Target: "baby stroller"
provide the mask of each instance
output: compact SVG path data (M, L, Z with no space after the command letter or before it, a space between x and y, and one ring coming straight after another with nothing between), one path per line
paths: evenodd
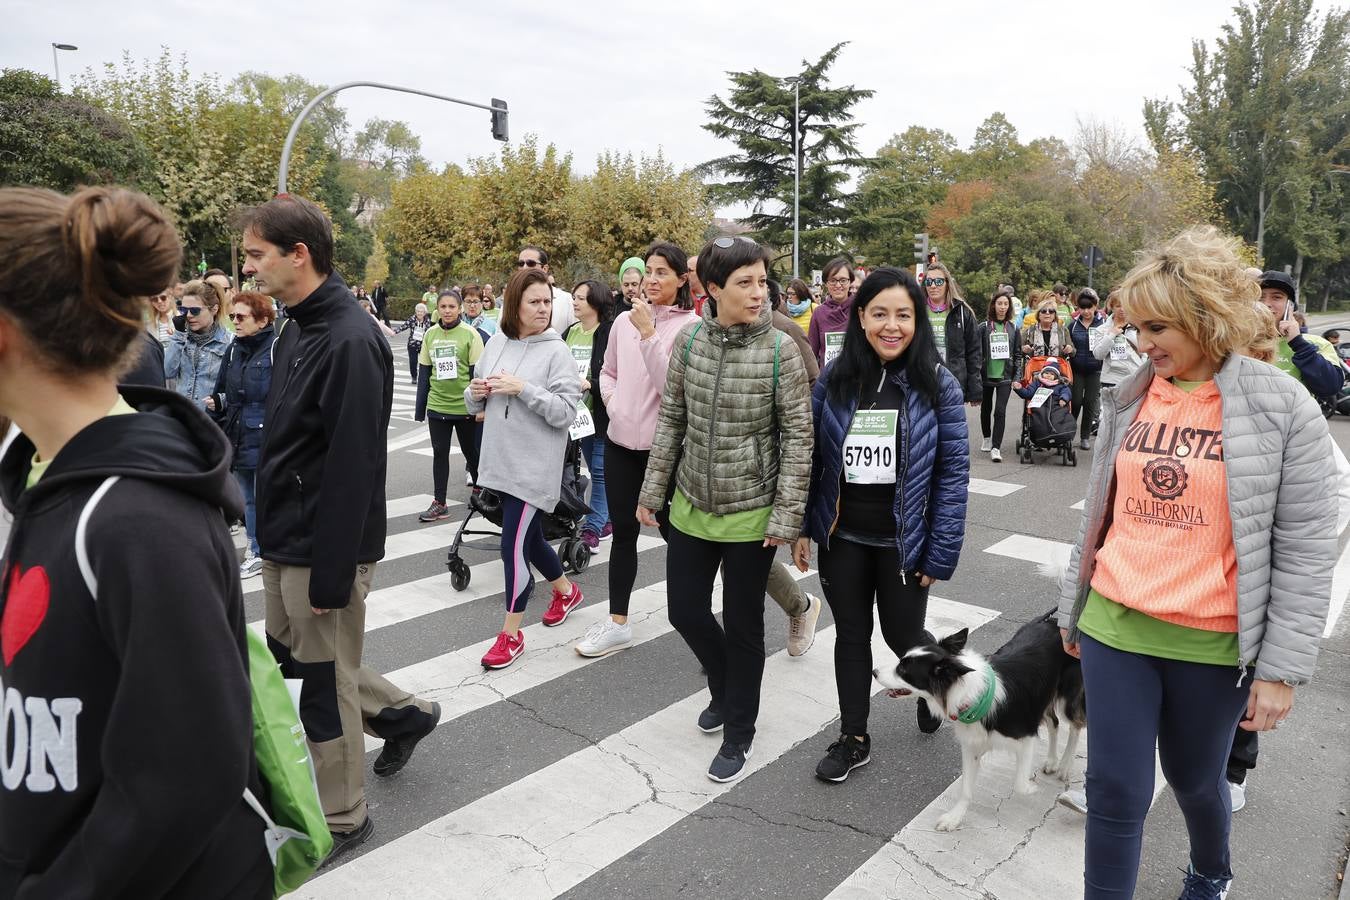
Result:
M565 572L582 573L590 566L591 550L580 538L583 523L591 511L586 501L590 479L581 473L579 442L569 439L565 450L560 499L554 510L542 519L543 536L548 541L562 540L557 551ZM470 495L469 514L461 524L448 552L447 563L453 589L462 592L471 583L471 569L460 555L465 535L499 537L500 531L475 530L468 527L476 514L500 528L503 520L499 495L490 489L475 487ZM471 545L470 549L488 551L488 547ZM490 548L494 553L500 548L494 545Z
M1023 464L1034 464L1033 450L1053 452L1060 456L1062 465L1077 467L1077 456L1073 441L1076 423L1071 408L1045 403L1033 408L1034 399L1024 401L1021 433L1015 445ZM1040 371L1053 360L1062 374L1064 383L1071 385L1073 380L1070 361L1062 357L1035 356L1028 359L1021 378L1023 385L1031 384L1038 380Z

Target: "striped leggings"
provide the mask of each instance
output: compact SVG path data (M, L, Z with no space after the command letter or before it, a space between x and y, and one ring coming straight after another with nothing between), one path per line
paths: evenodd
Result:
M553 582L563 574L563 567L556 553L544 538L539 510L514 496L498 491L502 506L502 522L501 551L504 567L507 613L524 612L535 583L530 568L532 564L548 582Z

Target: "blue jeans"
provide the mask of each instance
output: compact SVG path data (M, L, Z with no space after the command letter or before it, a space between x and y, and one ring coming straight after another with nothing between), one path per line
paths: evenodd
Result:
M260 557L260 551L256 534L255 469L235 469L234 474L243 494L245 509L245 527L251 555L255 557Z
M1083 677L1088 701L1088 760L1086 784L1088 803L1085 855L1085 899L1133 897L1141 851L1143 823L1153 798L1155 742L1164 775L1183 814L1190 839L1190 861L1198 873L1209 877L1230 876L1229 836L1231 823L1231 800L1225 772L1235 728L1245 712L1251 685L1250 673L1237 687L1237 667L1176 661L1117 650L1083 634L1080 646Z
M609 521L605 481L605 465L604 460L605 440L593 435L581 439L580 444L583 455L589 469L592 485L589 501L592 513L588 516L584 528L594 531L598 536Z

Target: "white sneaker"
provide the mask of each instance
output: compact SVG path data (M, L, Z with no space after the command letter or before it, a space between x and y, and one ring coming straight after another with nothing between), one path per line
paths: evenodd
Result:
M600 657L628 647L632 642L632 630L630 624L617 624L612 618L606 617L591 627L574 648L578 654L587 657Z
M991 451L991 461L996 462L1002 462L1002 457L1000 449L994 447Z
M1060 793L1057 798L1057 802L1081 814L1086 814L1088 809L1086 793L1084 789L1078 788L1076 789L1069 789Z
M255 576L260 575L263 565L263 560L258 557L249 556L240 564L239 571L241 579L247 579Z
M1228 784L1231 800L1231 808L1234 813L1240 810L1245 806L1246 796L1245 783L1240 784L1229 781Z
M790 657L799 657L805 654L813 644L818 619L823 605L820 598L807 592L808 608L802 615L789 617L787 652Z
M987 452L991 451L992 447L992 437L985 437L982 442L981 449L982 452Z

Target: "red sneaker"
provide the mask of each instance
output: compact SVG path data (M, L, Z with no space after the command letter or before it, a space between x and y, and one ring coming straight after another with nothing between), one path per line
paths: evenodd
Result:
M554 627L562 624L571 612L583 602L583 595L579 585L574 581L570 595L564 595L555 590L552 594L552 600L548 609L543 615L542 624L548 627Z
M519 632L513 637L504 632L498 634L494 644L481 660L482 666L486 669L500 669L509 666L522 653L524 645L523 633Z

